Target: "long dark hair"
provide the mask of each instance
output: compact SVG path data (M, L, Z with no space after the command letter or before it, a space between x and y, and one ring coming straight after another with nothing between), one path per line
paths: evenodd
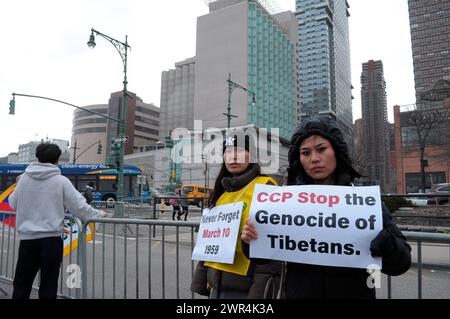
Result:
M216 179L215 184L208 201L208 207L211 208L215 206L218 200L223 194L225 190L222 184L222 180L227 177L232 177L233 175L227 170L225 162L223 162L221 169ZM239 174L240 175L244 174L254 168L257 164L253 163L250 163L246 170Z

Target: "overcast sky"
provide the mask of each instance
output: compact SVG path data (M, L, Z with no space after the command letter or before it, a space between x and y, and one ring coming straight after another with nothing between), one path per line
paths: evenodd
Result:
M2 140L0 147L0 157L18 151L18 145L47 137L70 140L73 108L57 103L21 97L16 97L16 116L7 115L12 92L44 96L59 99L79 106L108 102L110 93L122 89L123 68L119 55L110 43L100 37L96 38L97 46L92 50L87 47L91 27L124 42L126 33L132 48L128 60L128 69L129 90L136 93L147 103L160 104L160 86L161 72L174 67L174 63L195 55L196 17L207 14L208 9L203 0L170 0L156 1L134 0L84 0L72 1L50 0L16 0L0 2L0 26L2 42L0 53L0 133ZM407 0L348 0L351 7L350 32L353 93L353 110L354 120L361 117L360 92L361 64L371 59L383 60L387 90L388 114L392 122L392 106L415 103L414 86ZM295 10L295 0L277 0L281 8Z

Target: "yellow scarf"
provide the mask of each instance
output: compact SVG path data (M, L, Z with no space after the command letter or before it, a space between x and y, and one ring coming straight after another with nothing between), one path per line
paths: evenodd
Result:
M241 190L234 192L226 192L217 200L216 206L240 202L244 202L244 207L240 224L238 236L236 244L236 250L233 264L227 264L211 262L205 262L204 265L215 269L244 276L247 275L250 263L250 260L245 257L240 242L240 235L245 222L249 217L250 206L254 190L256 184L268 184L270 181L273 185L277 185L277 182L272 178L264 176L261 176L256 178Z

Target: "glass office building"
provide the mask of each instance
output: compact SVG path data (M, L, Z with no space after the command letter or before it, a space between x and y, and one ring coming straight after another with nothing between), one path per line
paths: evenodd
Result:
M353 143L352 130L353 121L352 112L352 96L349 33L348 19L350 15L348 2L344 0L296 0L296 14L299 25L298 33L299 41L300 83L301 109L303 119L313 116L327 116L336 118L351 147Z
M197 29L197 45L195 75L195 104L194 118L203 120L210 127L224 128L227 124L227 117L221 114L227 111L228 91L227 79L230 73L232 81L246 88L256 94L256 105L253 105L253 95L238 88L234 89L231 96L231 126L253 124L261 128L279 128L280 136L289 139L300 119L298 73L297 20L293 12L269 13L259 1L249 0L221 0L210 3L210 13L198 18Z
M248 4L248 89L256 93L258 100L257 107L251 107L251 96L249 96L248 107L248 121L255 124L259 127L270 128L280 128L280 136L289 138L297 124L296 85L297 76L296 61L296 44L289 39L287 35L262 8L253 3Z

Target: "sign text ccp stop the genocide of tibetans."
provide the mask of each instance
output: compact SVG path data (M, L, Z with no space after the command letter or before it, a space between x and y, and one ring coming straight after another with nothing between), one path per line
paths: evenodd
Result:
M258 234L258 239L250 242L250 257L279 260L318 265L342 267L361 268L365 269L369 266L374 265L381 267L381 258L373 258L370 253L370 243L382 229L382 214L380 188L378 186L366 187L322 186L317 185L281 187L265 185L256 185L251 207L250 216L254 223Z

